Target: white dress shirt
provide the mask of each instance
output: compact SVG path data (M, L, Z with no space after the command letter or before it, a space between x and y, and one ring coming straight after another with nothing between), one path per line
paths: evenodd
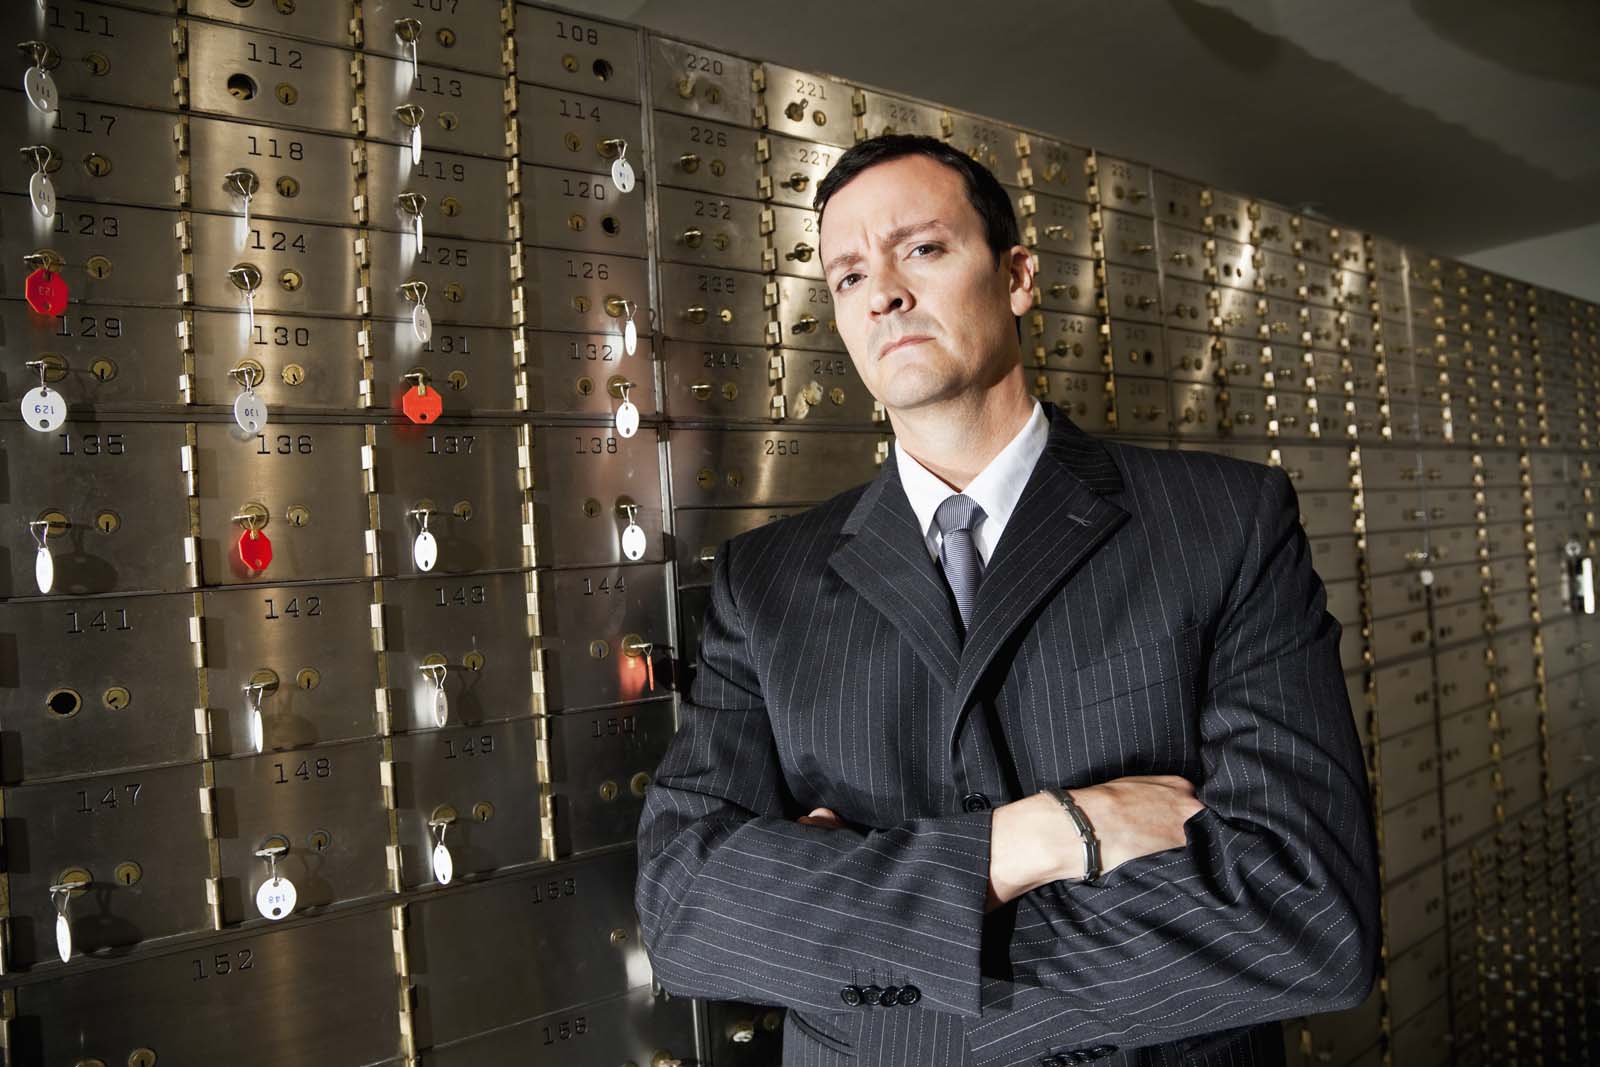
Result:
M974 534L976 546L985 568L1048 440L1049 423L1040 404L1035 400L1032 415L1018 432L962 492L982 508L986 516L975 525ZM907 496L924 532L927 546L933 559L938 560L942 537L934 523L935 512L943 501L957 492L905 451L897 440L895 444L898 471Z

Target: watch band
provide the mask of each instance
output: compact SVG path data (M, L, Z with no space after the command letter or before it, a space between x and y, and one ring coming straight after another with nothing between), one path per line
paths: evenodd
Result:
M1048 791L1054 796L1075 824L1083 841L1085 852L1085 873L1082 882L1093 882L1101 875L1100 845L1091 823L1087 816L1071 797L1067 790L1060 788L1052 788Z

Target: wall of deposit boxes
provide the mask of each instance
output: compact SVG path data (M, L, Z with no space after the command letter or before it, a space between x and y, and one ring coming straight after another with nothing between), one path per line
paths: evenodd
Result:
M1330 609L1344 624L1343 664L1375 782L1387 900L1384 981L1362 1009L1285 1025L1294 1064L1562 1064L1597 1055L1600 659L1593 610L1600 308L1349 227L947 107L511 0L43 0L15 0L0 19L0 387L0 774L4 845L1 1028L10 1063L108 1067L186 1064L776 1064L781 1016L768 1008L671 1000L654 990L632 909L634 827L694 649L715 547L725 538L872 478L887 450L888 426L840 343L820 271L811 195L843 148L887 129L939 136L981 159L1006 183L1041 271L1023 345L1030 383L1092 433L1279 464L1293 475Z

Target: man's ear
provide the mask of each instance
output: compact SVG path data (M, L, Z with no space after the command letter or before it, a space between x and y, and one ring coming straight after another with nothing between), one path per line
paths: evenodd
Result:
M1019 317L1025 314L1032 308L1034 301L1033 289L1036 270L1033 254L1025 246L1015 245L1002 255L1009 274L1010 307L1014 315Z

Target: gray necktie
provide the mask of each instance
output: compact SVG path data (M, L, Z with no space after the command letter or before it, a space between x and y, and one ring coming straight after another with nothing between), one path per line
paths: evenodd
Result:
M974 538L973 527L986 516L982 508L972 499L957 493L945 499L935 511L934 522L941 534L940 555L946 579L954 596L965 632L970 619L982 573L982 563Z

